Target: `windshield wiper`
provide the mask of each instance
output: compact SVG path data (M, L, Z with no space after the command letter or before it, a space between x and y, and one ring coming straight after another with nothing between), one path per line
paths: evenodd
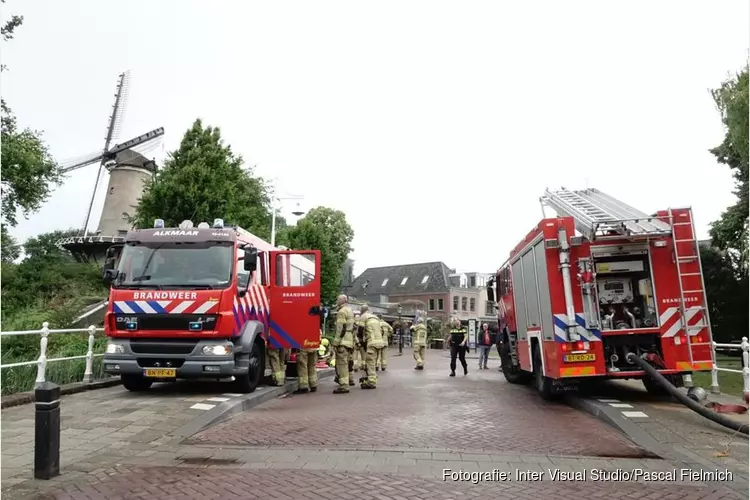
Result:
M176 287L194 289L214 289L216 285L206 284L171 284L168 286L172 287Z
M131 280L134 282L146 281L151 279L153 277L150 275L143 275L135 277Z
M150 289L163 290L163 285L151 284L127 283L121 284L120 284L115 288L122 289Z

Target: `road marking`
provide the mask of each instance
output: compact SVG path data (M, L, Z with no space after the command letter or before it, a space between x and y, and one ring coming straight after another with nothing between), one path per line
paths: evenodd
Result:
M638 411L623 411L622 413L625 417L632 418L648 418L648 415L642 412Z
M623 403L610 403L610 406L617 408L633 408L633 406L629 404Z
M619 400L613 399L598 399L599 402L606 403L619 403Z
M207 401L218 402L225 402L230 400L232 398L226 397L211 397L213 398L208 398Z
M221 395L225 396L234 397L238 397L242 396L242 394L232 393L225 393Z
M209 410L215 407L217 405L205 404L201 403L197 403L190 407L191 409L204 410Z

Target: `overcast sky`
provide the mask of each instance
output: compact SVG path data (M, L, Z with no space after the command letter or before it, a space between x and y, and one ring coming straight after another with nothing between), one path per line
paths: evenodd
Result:
M220 127L227 142L264 176L279 177L282 190L304 195L306 208L323 205L343 210L355 231L355 273L368 267L440 260L462 270L493 271L542 216L538 200L546 187L598 188L646 212L673 206L693 205L701 236L732 200L732 175L707 152L723 140L722 124L708 91L745 62L750 38L748 3L735 0L689 1L474 1L284 2L156 0L8 1L2 15L23 14L24 22L13 41L2 44L2 60L11 70L3 73L2 94L23 125L42 130L53 155L61 161L101 149L118 73L132 70L132 89L121 140L164 125L166 150L174 150L195 117ZM21 240L41 232L82 225L96 175L95 166L72 173L39 213L20 223L12 233ZM102 205L95 205L94 226Z

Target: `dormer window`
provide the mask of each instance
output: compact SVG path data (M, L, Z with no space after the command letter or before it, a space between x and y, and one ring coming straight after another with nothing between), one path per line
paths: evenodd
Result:
M381 285L381 287L385 287L387 284L389 280L387 277L386 279L384 279Z
M408 279L408 277L404 277L399 285L404 286Z
M422 280L421 283L421 284L425 284L428 280L429 279L429 275L425 275Z

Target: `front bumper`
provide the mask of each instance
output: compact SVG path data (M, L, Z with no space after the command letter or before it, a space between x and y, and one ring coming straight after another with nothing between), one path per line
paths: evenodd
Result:
M248 374L248 366L237 366L235 359L234 347L231 343L212 340L201 340L189 342L183 341L167 341L155 342L130 339L111 339L109 343L121 346L121 352L113 353L106 353L103 358L104 372L111 375L146 375L146 370L155 369L174 369L175 376L163 377L168 379L177 378L203 378L207 377L222 378ZM205 355L202 351L204 346L214 346L218 344L232 345L232 351L225 355Z

